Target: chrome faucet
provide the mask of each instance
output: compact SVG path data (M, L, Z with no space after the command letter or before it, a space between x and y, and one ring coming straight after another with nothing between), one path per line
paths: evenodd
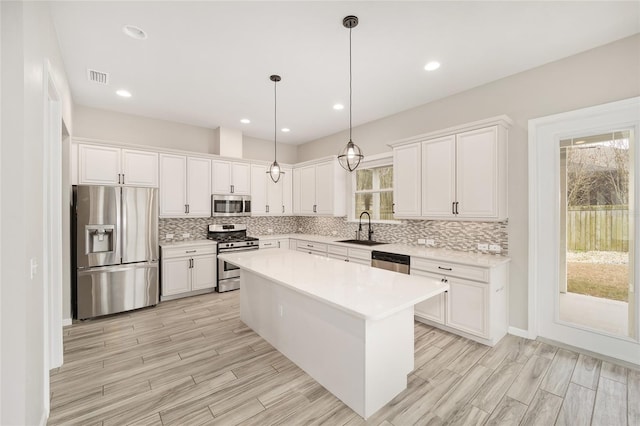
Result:
M371 226L371 219L370 215L367 211L363 211L360 216L359 219L359 224L357 238L359 241L362 230L362 217L365 213L368 217L368 240L371 241L372 239L373 230Z

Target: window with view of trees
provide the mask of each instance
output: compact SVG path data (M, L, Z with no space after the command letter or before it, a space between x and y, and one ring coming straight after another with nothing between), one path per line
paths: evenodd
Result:
M359 218L360 214L364 211L368 212L371 216L371 220L393 220L393 166L389 165L387 166L358 169L355 174L354 208L355 218Z

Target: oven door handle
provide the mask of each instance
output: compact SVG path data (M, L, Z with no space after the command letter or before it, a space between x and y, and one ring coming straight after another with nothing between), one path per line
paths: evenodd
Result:
M222 254L230 252L245 251L256 250L260 248L257 246L253 246L251 247L241 247L237 248L223 249L218 251L218 254Z

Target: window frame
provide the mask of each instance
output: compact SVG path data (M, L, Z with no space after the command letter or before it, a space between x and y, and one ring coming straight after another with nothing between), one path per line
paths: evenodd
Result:
M356 171L354 171L348 180L349 184L349 195L347 221L358 223L360 218L355 217L355 201L356 193L368 193L379 194L382 192L389 192L393 193L395 189L392 182L392 189L384 189L356 191ZM370 169L382 167L393 167L393 153L391 151L385 153L366 157L360 164L359 168L356 170L365 169ZM398 224L402 223L401 220L397 219L388 220L372 219L370 223L387 224Z

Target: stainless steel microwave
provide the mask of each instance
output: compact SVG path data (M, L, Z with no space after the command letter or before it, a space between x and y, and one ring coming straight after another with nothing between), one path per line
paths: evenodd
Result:
M213 194L211 200L211 217L230 216L250 216L251 212L251 197L247 195Z

